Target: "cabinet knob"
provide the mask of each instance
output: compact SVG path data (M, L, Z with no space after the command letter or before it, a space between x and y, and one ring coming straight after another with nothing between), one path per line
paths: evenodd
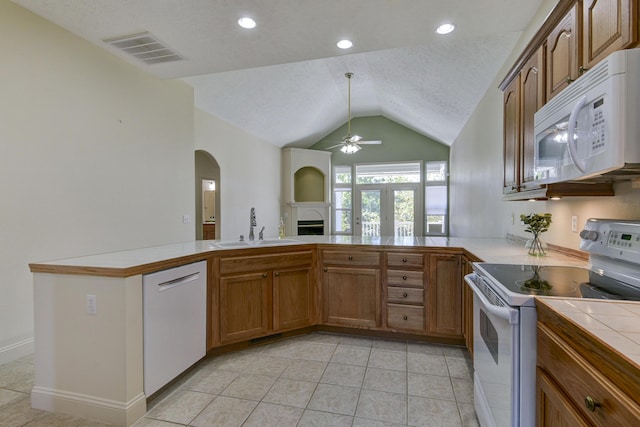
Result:
M403 276L402 277L403 280L407 280L407 276L405 275Z
M403 297L406 297L404 298L408 297L408 295L405 291L405 293L403 293Z
M408 320L408 316L407 315L403 315L403 320L406 320L404 321Z
M349 259L351 261L353 258L350 254L348 257L348 261Z
M324 267L326 268L323 268L323 271L326 272L328 271L328 268Z
M277 277L279 277L280 273L278 272L276 272L275 275Z
M569 76L566 80L566 83L569 84L570 84L576 80L570 78Z
M263 273L262 277L265 278L269 277L268 276L268 274L267 273Z
M579 73L582 74L586 72L587 70L588 72L588 68L584 67L585 66L580 66L579 69Z
M407 258L406 257L402 259L402 262L405 263L407 262Z
M592 412L593 412L597 409L596 408L601 406L601 404L600 403L595 401L591 396L587 396L585 399L585 405L588 410Z

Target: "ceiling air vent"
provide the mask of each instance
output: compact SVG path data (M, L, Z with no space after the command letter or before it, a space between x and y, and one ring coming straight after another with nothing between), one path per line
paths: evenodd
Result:
M157 40L151 33L145 32L136 34L116 37L102 40L105 42L144 62L148 65L183 60L184 58Z

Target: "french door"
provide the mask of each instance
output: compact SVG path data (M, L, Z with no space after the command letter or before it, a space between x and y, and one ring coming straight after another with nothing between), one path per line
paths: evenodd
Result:
M354 205L354 235L359 236L378 237L383 236L410 237L422 235L422 221L418 220L421 204L419 199L420 195L419 184L411 183L407 184L364 184L356 185Z

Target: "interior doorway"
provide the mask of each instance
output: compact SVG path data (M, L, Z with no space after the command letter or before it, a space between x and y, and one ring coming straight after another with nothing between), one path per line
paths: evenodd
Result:
M195 235L197 240L219 239L221 234L221 229L223 218L221 218L220 201L221 186L220 177L220 168L214 157L206 151L202 150L195 150L195 200L196 204L195 209Z

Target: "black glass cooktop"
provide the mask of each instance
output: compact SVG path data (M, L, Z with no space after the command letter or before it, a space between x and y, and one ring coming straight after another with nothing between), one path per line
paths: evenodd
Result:
M577 267L550 266L517 265L482 263L477 263L480 267L509 292L520 294L583 298L629 300L640 301L640 290L612 278L598 274L590 270Z

